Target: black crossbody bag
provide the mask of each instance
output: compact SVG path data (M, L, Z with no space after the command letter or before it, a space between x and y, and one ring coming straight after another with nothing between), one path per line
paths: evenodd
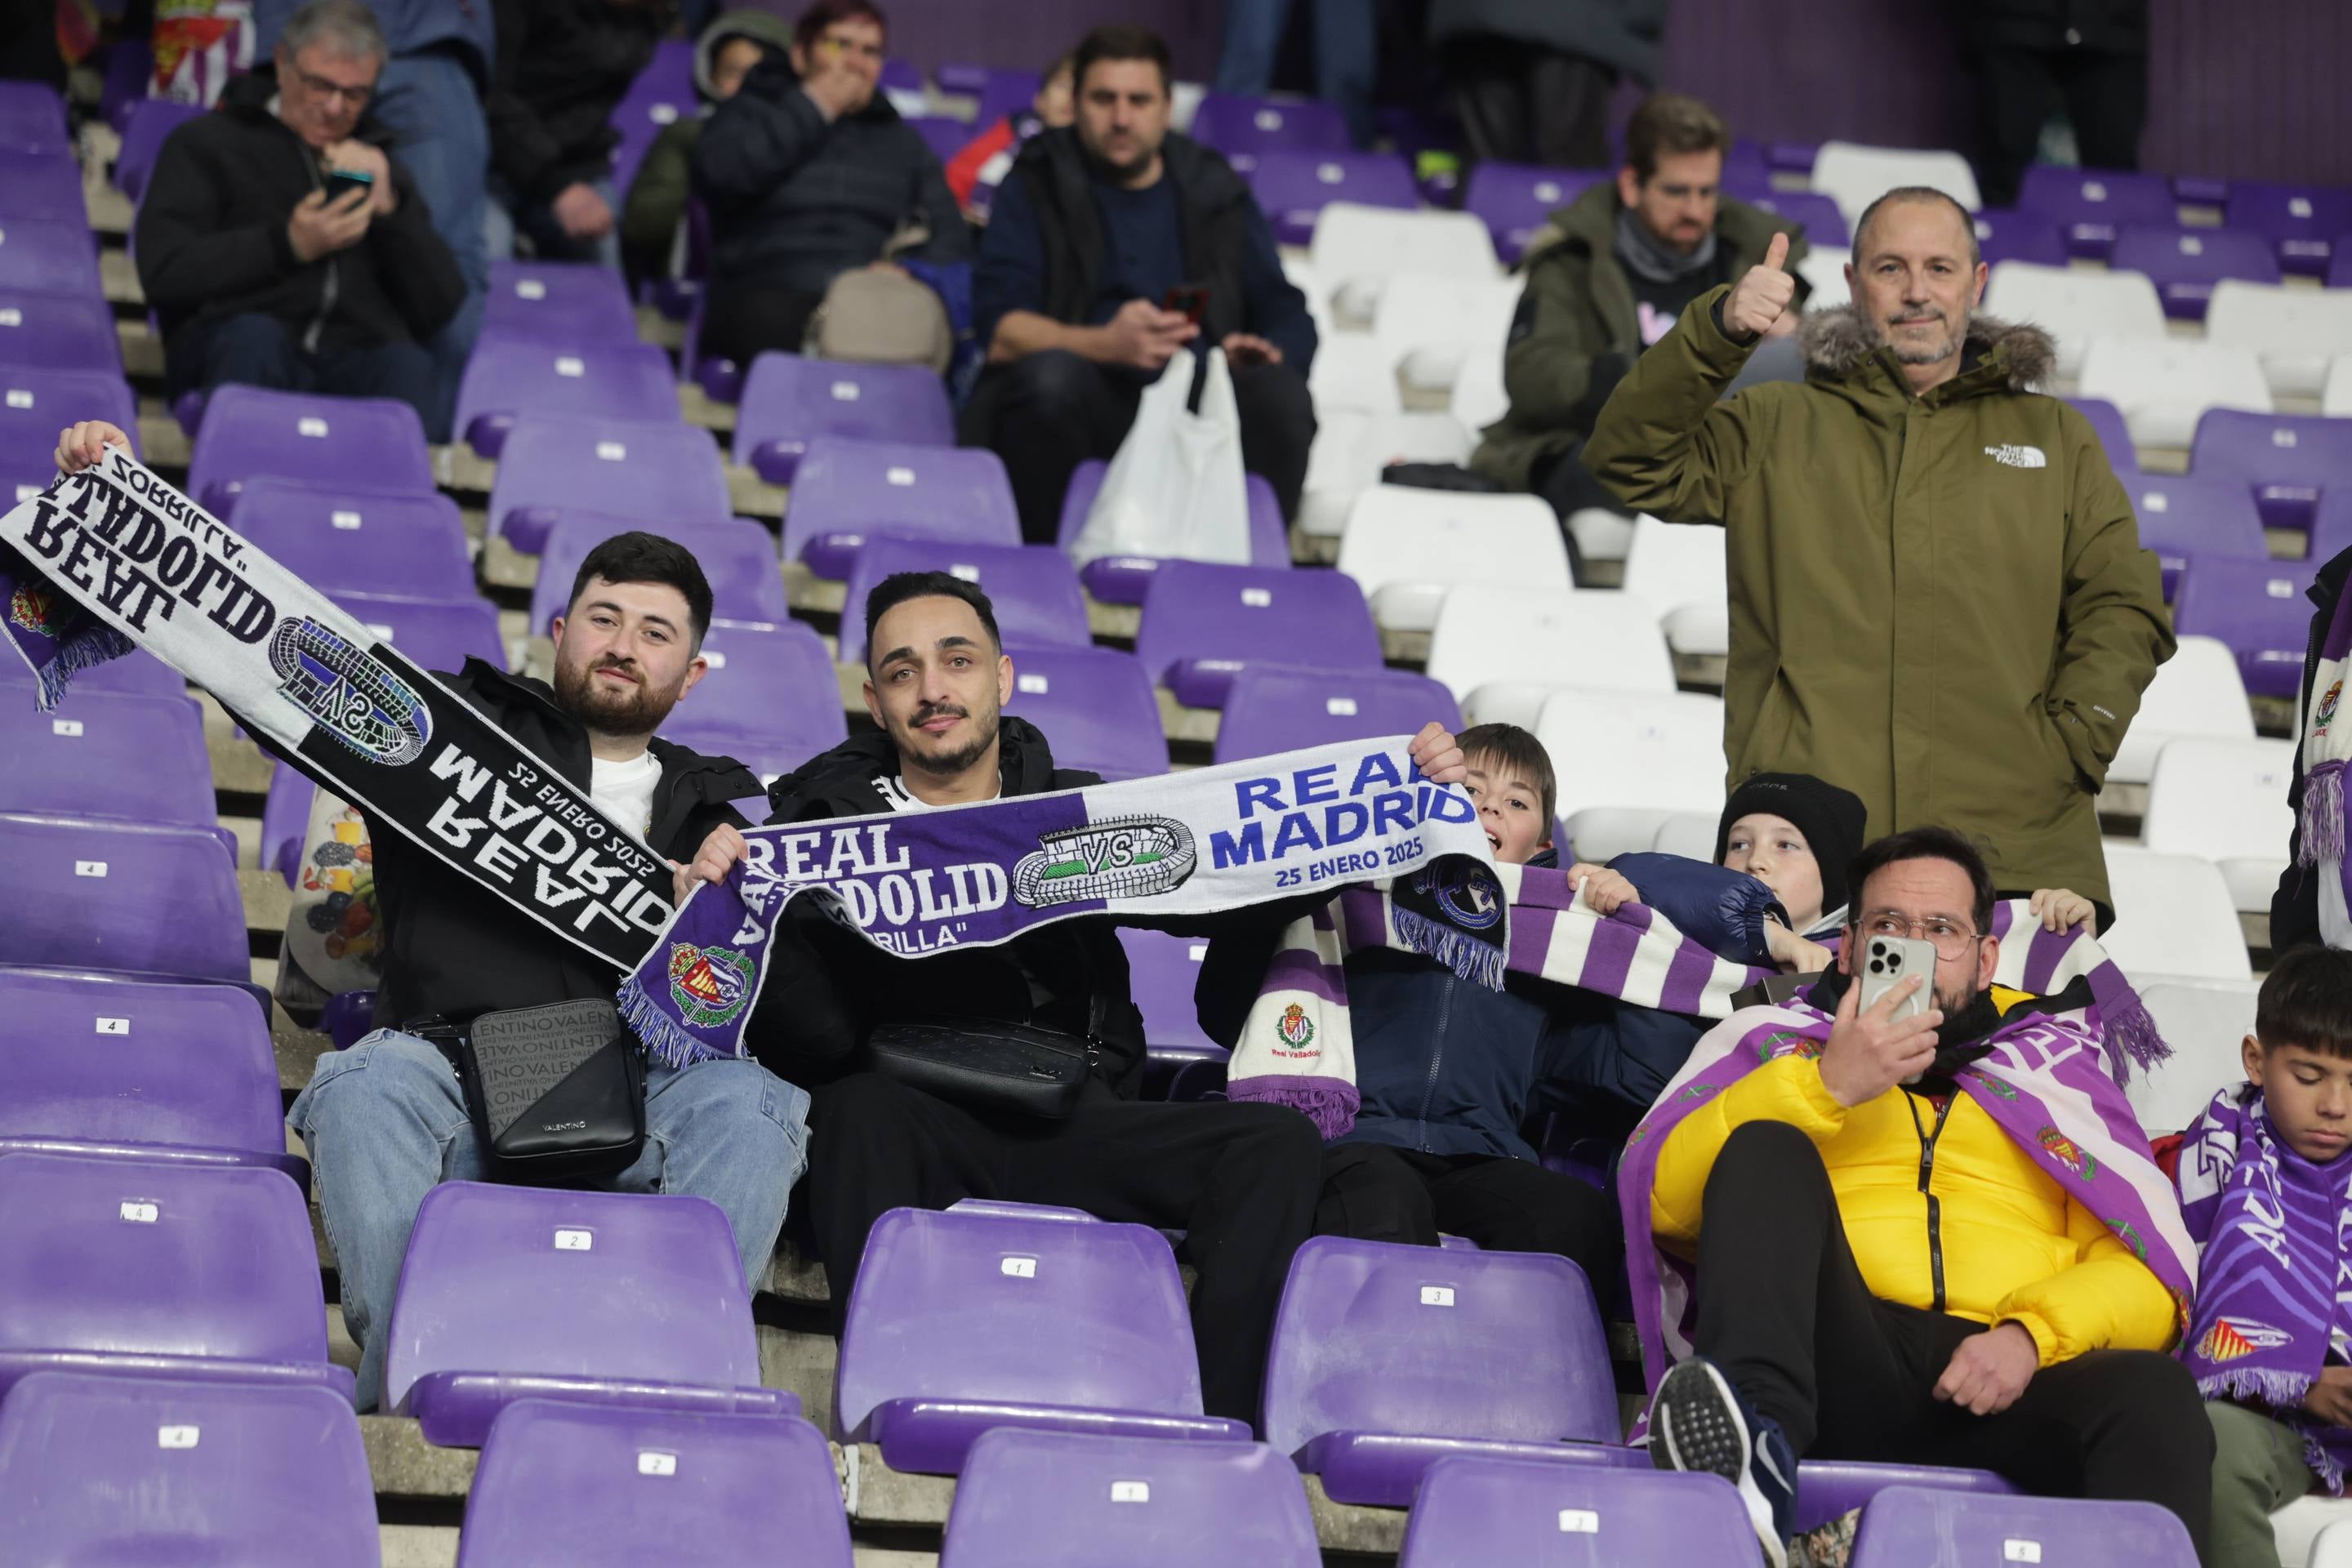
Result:
M590 998L483 1014L461 1028L428 1021L409 1030L437 1045L456 1067L491 1180L542 1186L564 1185L609 1179L636 1161L645 1139L645 1069L644 1052L609 1000Z
M1097 992L1090 998L1088 1033L1082 1037L1030 1024L965 1019L909 1022L877 1026L869 1037L868 1050L874 1068L883 1075L973 1110L1011 1112L1043 1121L1063 1121L1072 1114L1100 1053L1101 996Z

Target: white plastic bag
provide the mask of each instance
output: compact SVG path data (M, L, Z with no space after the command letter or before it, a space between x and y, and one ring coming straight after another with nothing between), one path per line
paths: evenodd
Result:
M1212 348L1198 415L1187 409L1194 362L1189 351L1178 351L1156 382L1143 392L1134 424L1111 461L1070 554L1080 566L1105 556L1129 555L1244 564L1250 560L1247 498L1237 410L1224 354Z

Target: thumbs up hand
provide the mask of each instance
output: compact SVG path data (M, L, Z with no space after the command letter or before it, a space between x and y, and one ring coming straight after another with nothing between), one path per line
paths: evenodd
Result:
M1775 233L1764 261L1748 270L1724 302L1721 316L1727 335L1739 342L1754 342L1773 329L1790 309L1795 298L1796 278L1785 269L1790 245L1786 232Z

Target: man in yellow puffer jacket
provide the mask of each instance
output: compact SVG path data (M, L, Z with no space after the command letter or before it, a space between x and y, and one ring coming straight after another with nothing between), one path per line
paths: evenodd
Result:
M1990 984L1998 955L1990 872L1965 838L1926 827L1865 847L1848 876L1854 900L1839 965L1805 1000L1836 1017L1826 1042L1756 1066L1675 1123L1657 1153L1649 1216L1657 1245L1697 1263L1696 1353L1665 1374L1652 1405L1651 1455L1664 1468L1711 1470L1739 1485L1769 1553L1788 1535L1798 1457L1961 1466L1996 1470L2029 1492L2155 1501L2179 1513L2202 1552L2211 1444L2196 1432L2197 1393L2185 1369L2169 1358L2180 1305L2145 1261L1957 1085L1954 1075L1991 1048L1980 1041L2035 1000ZM1910 1019L1891 1017L1919 976L1863 1012L1846 965L1869 935L1925 936L1937 949L1932 1008Z

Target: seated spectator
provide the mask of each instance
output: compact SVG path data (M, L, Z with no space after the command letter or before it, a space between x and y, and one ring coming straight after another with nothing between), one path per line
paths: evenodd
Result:
M373 15L356 0L313 0L285 25L272 67L232 80L216 110L179 126L164 142L136 222L134 244L142 286L163 327L169 395L234 383L334 395L400 398L416 407L430 440L446 439L449 410L423 342L454 316L466 298L466 282L407 172L385 153L386 132L364 113L386 54ZM348 174L364 183L330 195L329 183Z
M2212 1444L2189 1371L2169 1356L2186 1305L2187 1259L2169 1286L2146 1249L2165 1245L2116 1216L2162 1179L2141 1139L2107 1136L2098 1093L2130 1121L2106 1074L2098 1033L2079 1016L2088 984L2042 1000L1995 987L1994 881L1979 851L1956 833L1927 826L1870 844L1846 872L1853 904L1837 963L1798 1002L1736 1013L1701 1043L1697 1091L1660 1105L1643 1130L1655 1170L1647 1184L1629 1163L1626 1220L1688 1268L1692 1355L1664 1373L1650 1405L1650 1455L1658 1468L1714 1472L1737 1484L1773 1564L1790 1538L1798 1459L1808 1457L1988 1468L2032 1492L2155 1502L2176 1512L2202 1553L2209 1522ZM1937 955L1926 1012L1894 1016L1928 978L1913 976L1863 1010L1853 950L1870 935L1926 938ZM2072 1132L2006 1114L2026 1094Z
M1306 379L1318 340L1302 295L1283 275L1269 225L1244 184L1220 154L1171 131L1170 57L1164 41L1139 26L1107 26L1088 35L1073 57L1078 106L1074 125L1031 138L998 192L973 277L975 333L988 347L988 363L961 417L961 440L996 450L1007 464L1025 539L1054 542L1069 477L1082 460L1112 457L1133 422L1141 394L1181 347L1222 347L1232 366L1245 467L1271 482L1286 518L1296 512L1316 424ZM1199 289L1199 321L1181 308L1179 289Z
M1066 921L1004 943L903 959L844 931L805 900L777 928L767 982L746 1038L763 1059L815 1087L814 1159L805 1200L827 1273L835 1329L843 1325L869 1228L891 1207L942 1208L965 1196L1076 1205L1108 1220L1186 1229L1199 1276L1191 1301L1207 1413L1255 1422L1265 1348L1292 1252L1312 1231L1321 1146L1312 1121L1282 1106L1135 1101L1146 1052L1124 952L1108 921ZM1045 735L1000 710L1015 679L985 594L945 572L887 577L866 600L867 705L878 729L841 744L771 787L772 825L939 807L1096 784L1096 775L1055 767ZM866 1068L860 1051L878 1025L945 1019L1022 1022L1086 1041L1095 1068L1072 1115L1053 1122L955 1103ZM740 834L719 830L679 879L719 881L744 851ZM1454 740L1433 725L1414 742L1413 754L1427 775L1446 782L1462 776Z
M1806 243L1795 226L1719 192L1730 137L1723 121L1701 100L1664 91L1646 100L1627 124L1625 162L1613 181L1594 185L1552 216L1524 258L1526 282L1505 354L1505 384L1512 403L1505 418L1487 428L1470 467L1505 488L1543 495L1563 519L1584 508L1624 510L1577 458L1601 407L1635 358L1670 330L1688 302L1762 261L1774 233L1790 235L1790 264L1805 256ZM1773 324L1775 334L1792 333L1799 319L1793 310Z
M2352 725L2330 728L2352 653L2352 608L2346 605L2346 585L2352 577L2352 548L2321 564L2305 593L2314 606L2295 711L2299 725L2294 772L2286 800L2295 820L2286 864L2271 904L2271 939L2275 952L2315 942L2339 948L2352 947L2352 912L2343 891L2344 793L2330 775L2339 775L2351 751L2347 746Z
M2255 1033L2242 1042L2247 1082L2223 1089L2183 1140L2176 1179L2186 1222L2201 1252L2196 1311L2185 1341L2187 1361L2205 1395L2215 1443L2210 1562L2229 1568L2278 1563L2280 1554L2269 1515L2308 1493L2344 1494L2346 1460L2352 1456L2352 1372L2343 1351L2352 1321L2336 1283L2352 1266L2352 1228L2345 1225L2352 1143L2352 952L2307 946L2282 955L2264 981L2257 1003Z
M899 253L935 265L960 262L969 255L967 232L934 153L877 89L887 41L886 18L869 0L817 0L797 21L788 54L769 53L712 115L691 153L694 185L709 208L714 240L702 352L748 364L761 351L801 352L811 319L835 277Z
M683 116L663 129L646 154L627 190L621 222L623 262L633 283L669 275L680 225L685 221L691 185L690 158L711 108L734 97L752 68L772 52L785 47L790 35L785 23L767 11L746 8L722 13L701 32L695 49L695 84L705 106L700 116Z
M610 123L613 111L653 58L672 14L667 0L492 0L496 21L495 71L487 103L490 146L487 247L492 260L513 256L520 235L541 259L598 262L617 268L620 258L611 154L621 135Z
M1075 119L1073 58L1065 54L1044 74L1028 110L1003 117L982 132L947 162L945 174L952 195L971 222L985 223L987 214L974 210L973 195L982 183L992 188L1003 181L1020 148L1041 131L1069 126Z

